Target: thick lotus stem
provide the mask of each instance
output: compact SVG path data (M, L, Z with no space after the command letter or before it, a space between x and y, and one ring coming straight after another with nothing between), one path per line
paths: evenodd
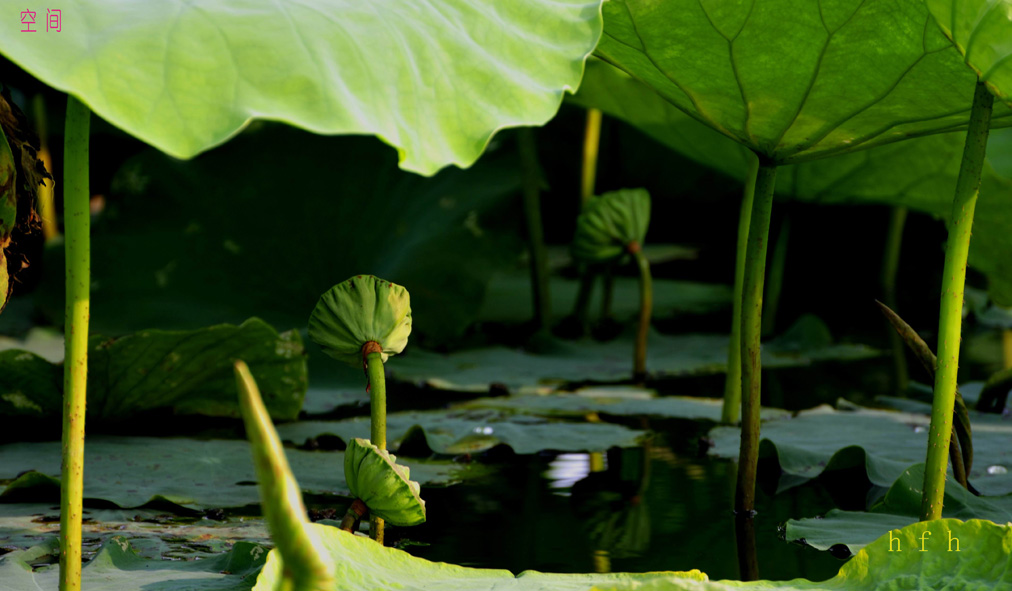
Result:
M371 442L382 450L386 450L386 398L385 375L381 349L378 343L370 341L362 347L363 360L366 366L369 384L367 388L370 395L371 425ZM384 523L382 519L373 517L370 522L370 537L381 544L383 543Z
M921 513L921 521L941 518L952 420L956 391L965 277L973 218L980 185L980 176L984 161L994 98L983 83L977 82L959 175L957 180L944 264L939 326L939 339L931 423L929 433Z
M350 533L354 533L357 529L359 521L368 513L368 508L361 500L356 498L351 505L342 519L340 526L341 529Z
M652 280L649 263L639 244L634 242L628 245L628 249L635 259L639 270L640 308L634 352L634 365L633 378L634 382L641 384L646 380L646 363L647 345L652 309Z
M749 231L743 288L741 334L742 408L741 442L735 496L735 514L740 520L754 515L754 499L759 446L760 420L760 392L761 378L760 341L763 287L768 234L776 176L776 166L761 163L757 174L753 207ZM746 577L747 545L739 545L739 561L742 568L742 577Z
M748 173L745 182L738 227L735 273L732 305L733 309L731 333L729 345L727 374L725 386L721 421L726 424L732 424L738 421L741 402L741 329L742 295L744 282L746 254L754 193L759 164L758 159L753 156L750 160Z
M541 181L537 157L536 145L533 131L527 127L518 131L519 148L523 175L522 186L524 207L530 253L530 262L534 316L535 324L539 330L549 327L551 317L547 252L544 239L540 203L540 191Z
M59 591L79 591L81 572L84 448L90 294L90 218L89 195L89 146L90 110L73 96L69 96L65 121L64 186L66 269L66 284L64 396L62 446L60 556Z
M883 257L883 261L881 282L885 304L892 310L897 310L896 280L901 252L903 232L908 211L906 207L896 206L891 211L885 251ZM903 339L895 330L889 330L894 368L894 391L901 396L906 390L909 379L909 373Z
M581 206L585 206L594 194L599 148L602 114L601 110L592 108L587 111L587 115L583 148L583 161L581 181Z

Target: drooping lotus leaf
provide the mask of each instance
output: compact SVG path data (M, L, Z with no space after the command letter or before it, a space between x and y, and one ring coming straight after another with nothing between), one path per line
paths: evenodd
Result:
M418 483L410 480L410 471L408 467L397 464L396 457L386 450L381 450L366 439L354 438L348 444L345 454L344 472L352 495L366 504L372 514L396 526L411 526L423 523L426 519L425 504L420 495L420 487Z
M287 461L284 449L265 408L255 381L244 362L236 361L234 368L240 406L256 470L262 509L276 547L285 564L284 575L287 587L304 591L329 591L335 584L332 564L322 559L322 545L315 531L306 527L309 523L301 492Z
M443 563L433 563L398 550L371 543L369 539L333 528L316 524L309 526L317 529L337 570L344 591L381 591L397 589L439 589L451 591L477 591L511 589L518 591L702 591L729 591L735 589L757 589L787 591L882 591L900 589L938 589L954 587L965 589L995 589L1012 583L1012 526L1001 526L982 520L962 522L953 518L913 524L893 533L903 550L889 553L890 538L886 536L871 544L843 566L834 578L820 583L799 579L791 581L710 581L700 571L676 572L591 574L552 574L527 571L516 575L504 570L467 568ZM277 553L272 551L252 591L272 591L281 574ZM946 552L943 547L950 533L960 540L961 552ZM919 552L922 533L932 551Z
M246 441L233 440L108 436L89 436L86 441L84 498L107 501L123 508L139 507L152 501L167 501L181 506L183 510L240 507L260 502L255 483L257 478L250 460L250 446ZM18 498L36 502L41 498L59 499L58 481L61 463L60 441L45 442L25 442L0 445L0 480L13 481L6 487L0 486L0 499L7 499L20 489ZM286 450L290 467L305 491L318 494L348 496L350 492L343 475L344 453ZM413 476L424 486L446 486L483 473L482 468L445 461L413 461L409 462ZM29 480L36 490L30 490L16 485Z
M963 64L959 53L934 23L922 0L876 0L827 3L768 0L760 4L749 2L692 2L645 0L615 0L604 4L605 32L595 54L650 86L663 98L696 119L778 164L794 163L867 148L912 137L957 129L967 123L976 77ZM1006 124L1012 111L996 106L994 125Z
M1012 36L1009 31L1012 26L1012 0L925 0L928 8L943 31L953 42L964 58L966 63L998 98L1012 104Z
M868 409L847 403L848 410L835 410L825 405L802 412L790 421L771 421L763 426L760 455L776 455L781 471L779 490L783 491L818 476L824 471L859 466L865 469L869 480L877 486L890 487L909 466L924 460L930 416L926 414ZM984 495L1003 495L1012 492L1012 451L1008 444L1012 435L1012 424L998 415L974 412L970 414L974 437L974 465L969 477L970 482ZM741 433L738 428L718 426L709 433L714 445L708 452L720 458L737 459Z
M854 553L891 530L901 528L919 520L924 472L923 463L909 468L890 488L883 499L868 512L832 510L823 517L787 520L786 525L786 541L799 541L820 550L826 550L841 543ZM984 519L997 523L1012 523L1012 495L993 497L976 496L959 485L946 486L942 517L963 519Z
M241 357L254 365L254 375L263 386L267 408L275 418L291 420L298 416L308 381L305 355L300 335L295 331L280 333L259 319L252 318L238 326L224 324L191 331L146 330L112 339L93 334L89 341L88 420L122 421L145 411L168 409L176 414L239 417L239 410L234 396L229 394L228 387L233 383L232 362ZM59 417L62 411L62 363L53 363L27 351L7 350L0 353L0 415L8 419Z
M642 246L649 225L650 213L650 195L645 189L624 189L604 194L591 200L578 217L572 245L572 253L575 259L590 262L603 262L617 259L630 252L629 248Z
M402 445L419 435L432 452L449 455L480 453L501 444L508 445L519 455L532 454L546 450L570 452L587 451L605 451L612 447L637 447L648 433L615 424L560 421L489 410L455 410L417 411L390 413L387 417L388 446L403 455ZM349 443L356 438L367 438L370 433L370 417L356 417L337 421L305 421L280 425L278 431L283 439L300 444L322 435L334 435Z
M358 275L336 285L322 295L309 320L309 335L330 356L353 366L363 364L363 346L369 342L376 342L382 350L382 359L385 364L389 355L401 353L407 344L412 324L409 294L405 288L370 275Z
M477 159L495 131L504 127L543 124L557 112L564 91L578 87L585 59L599 40L601 29L600 0L565 0L549 3L527 0L505 3L469 0L413 5L387 0L364 5L355 1L312 0L293 5L246 0L240 3L166 1L147 7L123 0L77 0L62 7L67 23L61 34L27 35L14 28L0 33L0 52L50 86L77 96L99 116L175 157L187 158L226 141L253 118L279 120L322 134L374 134L399 150L402 168L428 175L451 163L467 167Z
M782 168L777 177L778 197L823 204L878 204L902 206L943 219L951 216L952 198L965 141L965 132L938 134ZM647 86L605 63L590 62L579 94L573 100L583 106L597 108L630 124L666 146L693 160L742 181L747 170L748 150L682 112ZM1012 203L1005 196L1012 191L1012 151L1006 148L1012 141L1012 130L996 129L991 132L987 162L984 167L970 254L970 264L988 275L990 295L1005 305L1012 304L1012 235L1006 230L1012 223Z

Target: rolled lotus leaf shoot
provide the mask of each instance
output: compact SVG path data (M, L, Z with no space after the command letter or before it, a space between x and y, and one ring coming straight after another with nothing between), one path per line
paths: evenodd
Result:
M400 526L409 526L421 524L426 520L425 504L420 495L420 484L409 479L410 473L408 467L396 465L396 457L385 450L381 450L368 440L357 438L350 442L345 452L345 477L353 496L364 502L374 516L379 517L392 524Z
M644 189L624 189L604 194L591 200L579 216L571 252L576 259L592 263L612 261L630 252L630 248L642 247L649 223L650 213L650 194Z
M361 366L363 362L363 346L370 341L379 344L384 364L389 356L403 351L411 331L412 321L408 291L403 287L370 275L358 275L336 285L322 295L311 316L309 323L309 336L330 356L354 366Z

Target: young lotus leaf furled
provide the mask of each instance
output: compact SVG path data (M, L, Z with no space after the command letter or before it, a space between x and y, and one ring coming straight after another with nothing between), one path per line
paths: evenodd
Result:
M646 345L652 306L652 282L648 262L642 251L642 247L649 223L650 213L650 197L645 189L623 189L592 199L578 218L572 249L573 258L588 263L610 263L618 261L628 254L633 256L639 269L640 277L640 310L634 352L633 380L642 381L646 378Z
M411 315L409 294L403 287L370 275L358 275L336 285L322 295L309 320L309 335L330 356L355 366L362 363L367 371L371 418L371 442L381 450L386 450L386 400L384 363L390 355L400 353L405 348L411 329ZM381 517L374 517L370 534L379 542L383 540L383 522Z
M329 356L355 366L363 361L363 347L368 343L376 343L384 363L390 355L401 353L406 346L412 323L409 294L405 288L370 275L358 275L336 285L322 295L310 318L309 325L309 335Z
M411 481L409 469L396 463L396 457L366 440L357 438L350 442L345 452L345 476L352 494L358 500L362 502L371 514L395 525L402 526L409 526L421 524L426 520L425 503L420 497L420 486L417 482ZM363 514L359 508L350 510L354 512L354 519L360 518Z

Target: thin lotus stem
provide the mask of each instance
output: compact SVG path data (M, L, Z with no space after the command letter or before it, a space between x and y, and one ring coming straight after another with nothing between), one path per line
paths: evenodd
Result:
M611 317L611 312L613 303L614 287L614 280L615 278L613 265L609 263L605 267L602 276L602 296L600 314L600 319L603 321Z
M253 457L264 515L268 524L272 539L284 563L284 582L278 587L299 591L333 589L335 584L331 565L323 559L318 539L311 533L301 492L288 463L283 447L264 404L253 376L244 361L236 361L234 367L240 407Z
M772 257L768 281L766 287L765 312L762 317L762 327L761 334L765 337L774 335L776 318L782 288L787 252L787 248L790 232L790 216L785 216L778 233Z
M741 400L741 326L742 294L744 282L746 253L756 179L759 165L758 159L752 156L749 162L749 168L745 182L739 219L733 297L733 314L728 354L727 378L726 378L721 421L727 425L738 422Z
M370 341L363 346L363 355L367 370L369 386L371 417L371 442L381 450L386 450L386 398L385 375L381 351L378 344ZM384 521L374 516L370 522L370 537L381 544L383 543Z
M534 316L535 325L539 330L549 327L551 315L548 276L547 250L545 245L540 205L540 189L541 181L537 156L536 144L533 132L530 128L523 128L518 131L518 140L523 178L522 177L523 200L528 235Z
M908 212L907 207L897 206L891 209L889 225L883 261L881 281L884 301L891 310L898 310L897 305L896 279L899 265L904 227ZM909 373L904 343L900 335L895 330L889 330L890 340L894 365L894 391L899 395L906 391L909 379Z
M66 283L64 397L62 443L60 556L59 591L79 591L81 570L84 451L90 293L90 219L89 196L89 150L90 110L73 96L69 96L65 122L64 173L64 195L66 239Z
M581 181L581 206L585 207L594 194L599 149L602 113L599 109L592 109L587 110L584 142L583 147L583 163Z
M46 242L50 242L59 235L56 220L54 192L54 181L48 179L38 190L38 203L39 213L42 223L43 236ZM53 170L51 153L48 148L48 143L46 126L45 103L42 95L38 94L33 99L33 107L36 130L40 141L40 148L37 156L44 164L47 170Z
M340 524L340 529L353 533L357 530L359 522L364 516L368 514L368 508L361 500L356 498L347 511Z
M1012 330L1006 328L1002 333L1003 355L1003 367L1006 369L1012 369Z
M966 140L954 197L944 264L939 327L938 362L934 386L934 396L925 469L925 475L920 517L922 521L941 518L952 420L956 391L965 277L973 217L980 185L980 176L984 161L994 98L983 83L978 82L975 91Z
M735 494L735 514L742 518L753 515L760 429L760 397L761 377L760 338L763 288L768 234L776 176L776 166L761 164L757 174L753 207L748 237L742 305L741 338L742 406L741 442ZM742 560L741 547L738 560Z
M634 362L633 381L642 384L646 378L646 365L647 343L652 310L652 280L649 263L639 244L634 242L628 247L637 264L639 271L640 307L634 353Z

